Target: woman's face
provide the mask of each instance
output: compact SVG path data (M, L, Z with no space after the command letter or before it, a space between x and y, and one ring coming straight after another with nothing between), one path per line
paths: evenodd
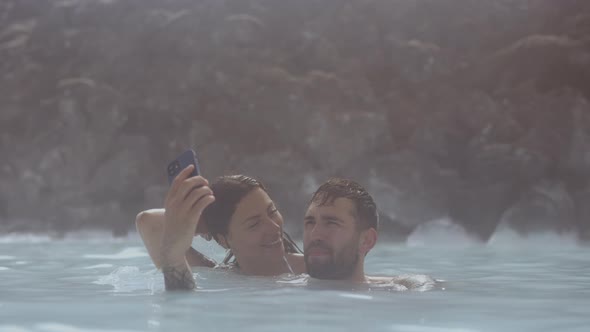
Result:
M238 204L229 224L227 243L234 254L241 268L251 273L265 274L265 271L269 271L276 268L271 265L279 264L283 261L284 251L282 236L283 218L268 195L264 190L257 188L248 193Z

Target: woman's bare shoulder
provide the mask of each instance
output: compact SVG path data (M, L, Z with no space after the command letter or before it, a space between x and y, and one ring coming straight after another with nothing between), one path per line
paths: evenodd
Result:
M139 218L143 217L144 218L152 218L163 217L165 213L165 209L161 208L157 208L155 209L151 209L145 210L140 212L137 217Z
M141 233L144 231L160 231L163 227L165 209L151 209L140 212L137 216L135 221L137 229Z

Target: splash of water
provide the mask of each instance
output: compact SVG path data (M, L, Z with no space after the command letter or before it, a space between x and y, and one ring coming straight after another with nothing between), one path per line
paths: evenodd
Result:
M505 227L496 231L492 236L488 242L488 246L500 248L507 248L511 249L526 248L549 249L559 248L562 249L572 249L580 247L575 233L564 233L560 234L555 232L539 232L526 235L522 235L509 228Z
M406 241L406 244L411 247L435 246L438 247L451 247L455 248L460 247L468 247L482 243L467 233L462 226L454 223L448 218L442 218L440 219L436 219L420 225L409 235Z
M83 255L84 258L95 259L120 260L125 259L141 257L148 257L148 255L143 248L139 247L130 247L125 249L115 254L89 254Z

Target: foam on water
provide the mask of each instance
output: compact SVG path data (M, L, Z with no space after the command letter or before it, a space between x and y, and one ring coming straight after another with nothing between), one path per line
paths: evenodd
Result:
M110 232L102 231L80 231L76 232L72 232L68 233L63 237L63 241L79 241L89 243L108 243L127 243L131 242L140 241L140 237L138 233L134 232L130 232L127 236L121 237L113 237Z
M51 322L36 324L30 328L24 328L19 326L9 325L0 325L0 332L107 332L135 332L140 330L99 329L69 325Z
M101 276L92 284L113 286L113 292L131 292L141 290L147 290L153 293L156 289L156 285L158 285L157 289L163 290L163 278L160 272L156 269L146 272L140 272L139 268L135 266L124 266L116 269L107 275Z
M450 247L459 248L477 245L481 245L481 241L479 241L465 231L463 227L457 224L453 223L451 219L447 218L442 218L433 220L417 226L411 234L407 237L406 244L410 247L422 247L426 246L431 247Z
M362 294L346 293L342 293L344 294L339 294L340 297L348 298L352 299L365 300L371 300L374 298L371 296Z
M34 244L61 241L71 243L71 242L88 243L120 243L135 242L140 239L139 235L135 232L130 232L126 237L113 237L111 232L103 231L76 231L67 233L64 235L41 234L23 233L14 233L2 235L0 237L0 244L8 244L29 243Z
M580 247L576 234L570 233L558 234L554 232L540 232L524 236L509 228L502 228L494 233L488 242L488 246L510 249L527 248L547 249L548 248L559 248L563 249L567 248L574 249Z
M467 233L463 227L455 223L450 218L441 218L418 225L408 237L405 244L409 247L434 247L457 248L465 248L481 246L488 246L496 248L517 249L536 248L540 249L547 248L569 248L573 249L581 247L579 242L575 233L567 233L559 234L555 232L539 232L526 235L522 235L507 227L503 227L497 230L486 243Z
M26 243L45 243L50 242L55 239L48 235L24 234L9 234L0 236L0 244Z
M97 259L117 260L121 260L140 257L147 257L149 256L146 252L144 248L140 247L129 247L115 254L89 254L83 255L84 258Z
M107 268L111 268L114 266L111 264L98 264L96 265L89 266L82 268L85 269L98 269Z

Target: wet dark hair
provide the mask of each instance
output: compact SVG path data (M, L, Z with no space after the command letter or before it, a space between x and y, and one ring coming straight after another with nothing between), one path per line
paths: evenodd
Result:
M237 206L242 199L253 190L257 189L261 189L268 194L267 190L261 182L253 178L243 175L231 175L219 177L210 187L216 200L206 208L201 216L202 220L206 225L210 235L219 243L219 235L227 236L232 215L234 214ZM283 231L283 240L285 252L290 253L303 253L289 236ZM233 254L230 249L223 262L228 263L233 256Z
M338 198L346 198L351 200L354 204L356 208L357 220L357 225L358 229L365 230L371 228L378 229L379 219L376 205L371 195L361 185L354 181L346 179L334 178L327 181L320 186L312 196L310 203L315 203L321 206L331 204Z

